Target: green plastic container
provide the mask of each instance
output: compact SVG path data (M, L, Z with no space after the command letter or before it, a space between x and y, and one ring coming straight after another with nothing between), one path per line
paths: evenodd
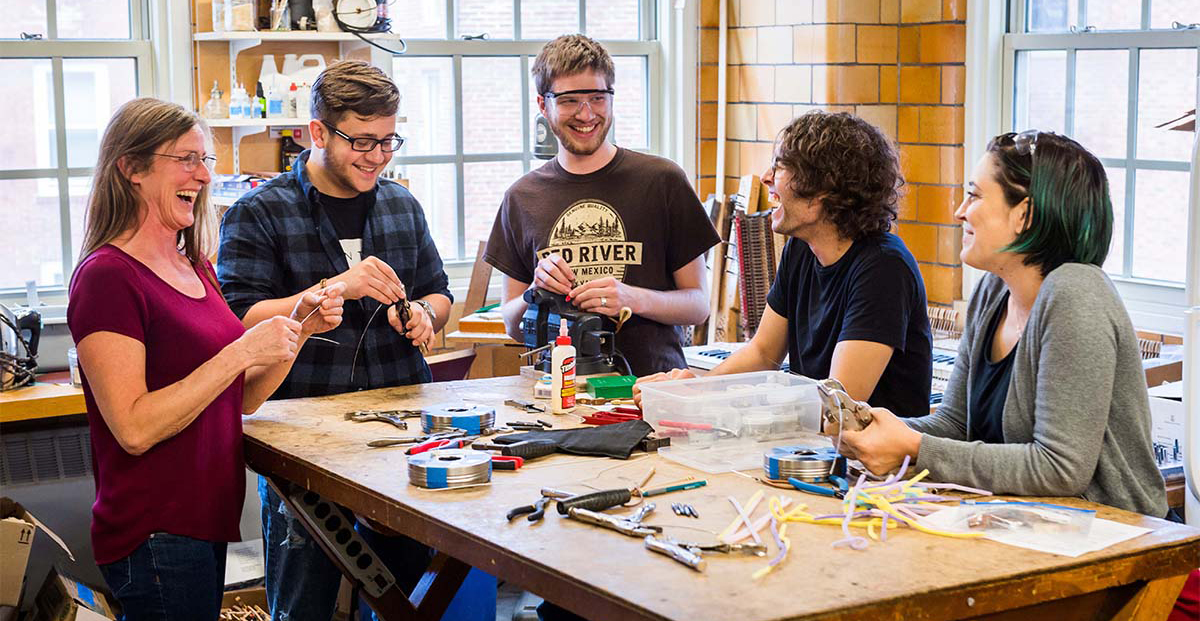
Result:
M632 388L638 377L631 375L625 376L609 376L589 378L587 391L597 398L613 399L632 398Z

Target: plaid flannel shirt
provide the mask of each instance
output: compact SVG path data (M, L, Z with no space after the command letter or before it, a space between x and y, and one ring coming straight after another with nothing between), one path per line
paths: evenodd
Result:
M221 223L217 275L230 308L241 319L256 302L290 296L349 269L348 263L331 222L320 205L319 194L305 173L309 152L303 152L292 170L247 193L228 210ZM370 297L345 302L342 324L321 336L337 341L338 345L314 339L305 342L290 373L271 398L288 398L327 395L357 390L429 382L432 374L417 348L390 326L383 310L366 326L379 303ZM379 180L372 194L362 238L362 256L376 256L394 268L412 300L437 292L451 298L442 261L432 239L421 206L407 189L393 181ZM366 328L367 333L354 363L355 350ZM351 382L351 365L356 364Z

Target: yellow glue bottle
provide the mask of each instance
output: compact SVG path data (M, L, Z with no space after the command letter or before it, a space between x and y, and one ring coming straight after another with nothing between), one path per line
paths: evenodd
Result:
M571 339L567 331L567 322L565 318L560 318L560 330L551 353L552 379L551 404L551 413L556 414L564 414L574 412L576 401L576 348L571 345Z

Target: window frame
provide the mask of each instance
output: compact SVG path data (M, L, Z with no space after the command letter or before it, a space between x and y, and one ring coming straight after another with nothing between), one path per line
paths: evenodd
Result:
M94 166L74 167L68 166L67 126L64 90L64 60L111 59L133 59L135 64L136 93L139 97L156 93L154 64L155 51L151 41L152 20L158 13L152 14L148 0L130 0L130 39L59 39L57 31L57 8L55 0L45 0L47 15L46 31L42 40L0 39L0 58L49 60L54 101L53 124L55 130L55 161L51 167L0 170L0 180L53 180L58 186L61 256L64 285L38 285L38 296L46 296L53 300L65 300L65 284L75 264L72 229L70 179L91 176ZM24 302L27 290L21 287L0 288L0 302L9 303L16 301Z
M1149 30L1149 0L1142 0L1142 26L1147 30L1086 32L1025 33L1026 0L1012 0L1008 3L989 3L968 22L968 59L967 96L965 162L969 170L982 155L987 139L1004 131L1011 131L1015 120L1017 53L1030 50L1067 50L1066 115L1071 129L1072 77L1075 69L1074 56L1076 50L1119 49L1129 51L1130 70L1128 90L1130 98L1127 123L1127 144L1136 144L1138 67L1138 49L1200 48L1200 30ZM1187 283L1174 283L1109 274L1138 329L1178 334L1184 333L1184 310L1188 307L1185 291L1187 286L1197 287L1195 269L1189 265ZM1100 158L1107 165L1119 164L1128 170L1155 170L1194 171L1200 169L1194 150L1190 162L1180 163L1132 158ZM963 298L968 298L983 273L964 265ZM1126 233L1133 231L1131 224L1136 208L1132 201L1136 185L1126 180ZM1200 221L1200 201L1189 204L1189 221L1193 230ZM1123 273L1131 267L1132 235L1124 242ZM1080 21L1086 20L1085 0L1075 0L1079 5ZM1199 240L1188 239L1189 250ZM1196 186L1195 172L1189 186ZM1190 257L1185 249L1185 261Z

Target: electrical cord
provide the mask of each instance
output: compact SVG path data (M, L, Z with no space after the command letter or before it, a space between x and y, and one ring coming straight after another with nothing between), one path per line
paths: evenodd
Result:
M406 53L407 45L403 38L398 38L400 49L396 50L386 47L364 37L362 33L386 33L391 31L391 18L380 18L377 11L376 21L372 26L364 28L350 25L343 21L338 15L343 14L358 14L359 11L348 11L344 12L337 10L336 5L333 15L337 24L342 31L353 34L367 44L394 55L401 55ZM387 2L384 6L390 6L394 2Z
M14 377L11 388L21 387L33 383L36 369L36 356L32 354L29 343L23 338L17 326L4 315L0 313L0 321L12 330L27 356L23 358L0 350L0 371L11 373Z

